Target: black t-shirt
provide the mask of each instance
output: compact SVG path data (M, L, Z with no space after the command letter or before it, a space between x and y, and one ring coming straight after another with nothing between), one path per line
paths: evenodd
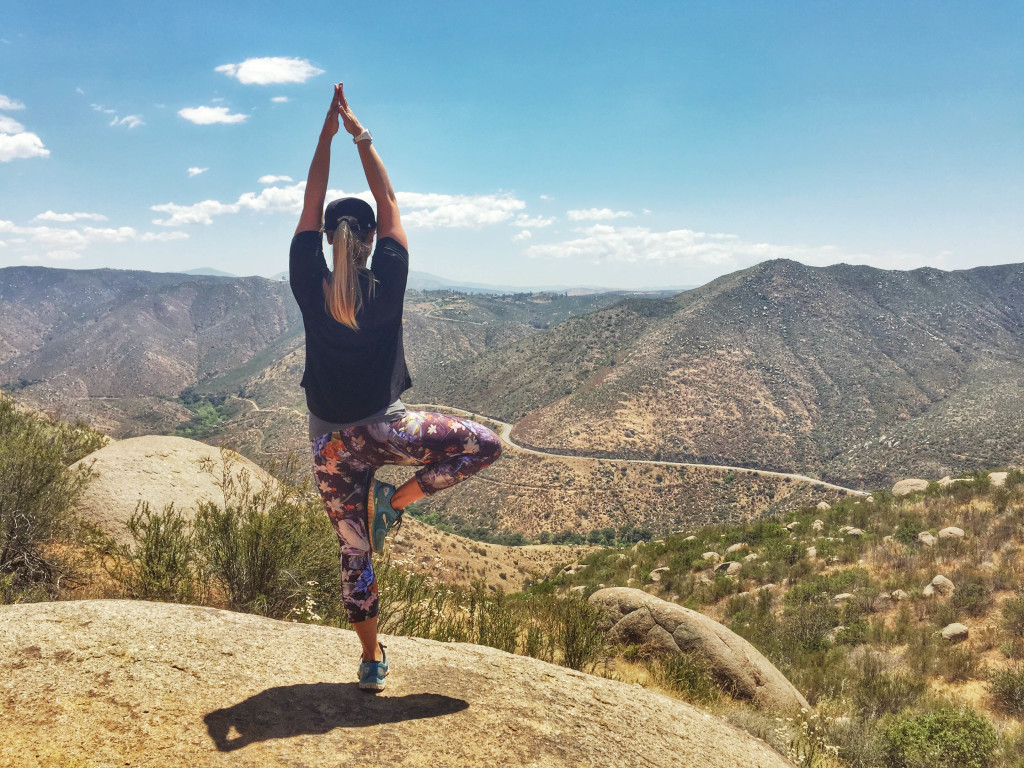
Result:
M328 422L345 423L359 420L384 409L412 385L404 355L402 332L402 311L408 272L408 251L394 239L386 237L378 240L370 265L376 284L371 297L369 289L370 275L364 272L359 275L363 304L355 317L360 329L354 330L334 319L327 308L323 291L323 280L330 276L323 252L321 234L315 230L295 234L290 247L290 286L302 313L306 337L306 365L301 384L305 390L307 406L311 413Z

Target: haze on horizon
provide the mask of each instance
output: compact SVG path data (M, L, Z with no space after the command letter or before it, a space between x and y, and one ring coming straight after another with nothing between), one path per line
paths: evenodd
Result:
M283 271L306 172L334 80L344 80L354 110L370 129L399 194L415 269L459 282L516 285L585 285L627 288L698 284L767 259L785 257L809 264L862 263L885 268L960 268L1022 261L1024 70L1018 46L1024 34L1024 6L1014 2L859 4L656 2L629 16L613 3L532 3L509 8L398 3L385 9L315 1L298 14L266 1L235 8L190 2L167 6L106 1L82 6L14 0L6 4L0 46L0 267L27 264L80 268L211 269L269 276ZM363 194L365 183L349 138L338 134L330 184L336 194Z

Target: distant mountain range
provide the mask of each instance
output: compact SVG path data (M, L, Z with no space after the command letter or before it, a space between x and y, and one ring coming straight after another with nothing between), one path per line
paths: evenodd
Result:
M809 473L846 485L876 485L906 473L932 477L1024 460L1024 264L945 273L931 268L902 273L850 266L814 268L778 259L666 298L608 293L591 295L443 293L409 290L406 305L406 347L415 385L405 401L442 403L516 423L514 437L524 443L555 452L730 464ZM178 430L196 418L188 398L213 397L222 411L208 439L227 436L254 458L305 447L302 396L298 383L304 363L301 323L286 281L101 270L60 270L18 266L0 270L0 385L31 405L85 418L116 436Z
M475 293L499 295L521 293L555 292L576 295L607 293L649 293L659 295L669 295L681 291L691 289L695 286L674 286L628 289L586 286L550 285L522 286L500 285L458 281L410 269L407 286L409 290L432 291L445 290L466 293ZM186 271L182 274L232 277L236 275L211 268L200 268ZM272 275L269 279L277 281L288 279L288 271L283 271Z

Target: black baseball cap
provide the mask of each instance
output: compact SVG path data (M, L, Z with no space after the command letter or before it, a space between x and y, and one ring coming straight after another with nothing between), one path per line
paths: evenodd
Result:
M349 197L334 200L327 205L324 215L324 232L331 232L336 229L342 217L351 217L355 219L360 233L366 233L376 227L375 214L373 208L362 199L354 197Z

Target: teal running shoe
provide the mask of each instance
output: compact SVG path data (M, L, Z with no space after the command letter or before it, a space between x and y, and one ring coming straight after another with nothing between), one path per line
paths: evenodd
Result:
M375 486L369 501L369 526L371 537L372 552L379 553L383 548L386 536L390 530L400 527L402 519L402 511L395 510L391 505L391 500L396 490L394 486L375 480Z
M385 647L381 643L382 660L379 662L371 662L361 661L358 671L358 676L359 680L358 687L362 690L372 692L379 692L384 690L385 686L385 679L388 674L389 668Z

